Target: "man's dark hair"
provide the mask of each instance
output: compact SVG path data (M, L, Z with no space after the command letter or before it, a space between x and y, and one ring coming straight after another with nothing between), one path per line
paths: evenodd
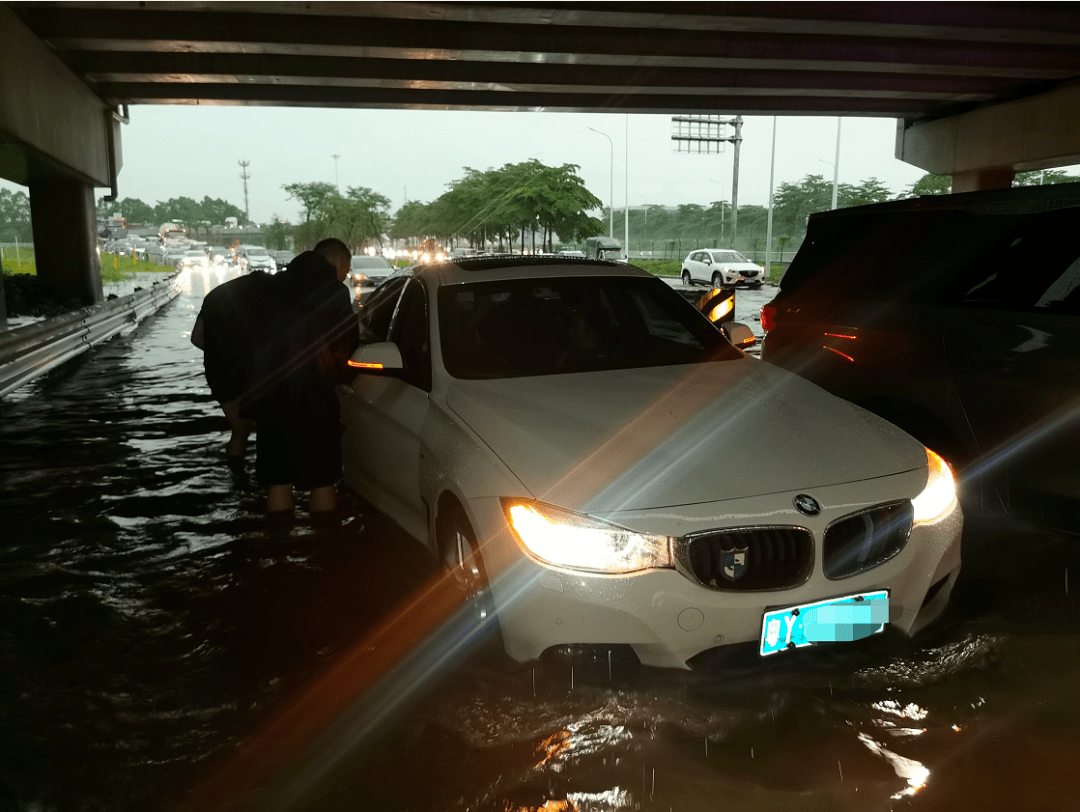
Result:
M324 257L333 264L336 257L349 261L351 257L351 252L346 244L338 238L328 238L321 241L312 249Z

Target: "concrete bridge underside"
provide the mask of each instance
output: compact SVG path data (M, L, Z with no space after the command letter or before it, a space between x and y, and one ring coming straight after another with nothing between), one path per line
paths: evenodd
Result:
M39 275L51 286L92 305L102 298L96 246L94 188L115 188L121 165L120 111L137 104L219 104L477 110L880 116L897 118L896 156L931 173L952 175L954 192L1008 186L1015 172L1080 163L1080 3L910 3L878 2L563 3L39 2L0 5L0 176L29 186Z

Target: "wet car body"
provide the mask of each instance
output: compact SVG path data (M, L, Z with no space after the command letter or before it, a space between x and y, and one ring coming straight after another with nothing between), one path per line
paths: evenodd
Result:
M778 296L763 309L763 358L808 378L831 392L892 420L964 470L966 509L1009 515L1075 533L1080 531L1080 388L1080 250L1054 236L1072 228L1080 214L1080 190L1069 185L928 197L811 215L806 242L782 279ZM1039 273L1017 277L1016 270L1037 258Z
M700 249L689 253L682 263L681 277L684 285L708 284L715 288L727 285L760 287L764 280L764 269L737 252L729 249Z
M427 265L400 272L378 288L361 315L362 346L352 358L359 375L340 390L346 482L445 562L466 590L479 624L497 620L507 654L522 662L563 644L630 645L645 664L678 667L715 646L763 640L767 610L888 590L892 627L913 634L942 613L958 571L962 516L950 491L936 507L926 508L926 492L945 483L922 445L895 427L786 372L762 363L733 348L707 319L662 281L626 264L552 258L491 259Z

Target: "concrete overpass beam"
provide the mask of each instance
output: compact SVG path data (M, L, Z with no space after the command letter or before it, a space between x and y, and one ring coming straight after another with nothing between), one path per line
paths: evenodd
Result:
M1051 168L1080 163L1080 86L1068 86L1038 95L927 122L897 122L896 157L934 174L953 176L953 192L1009 186L1016 172Z
M40 277L59 301L74 299L87 306L99 303L103 300L100 260L97 250L97 220L93 187L75 180L63 179L42 179L30 182L30 192L36 260Z

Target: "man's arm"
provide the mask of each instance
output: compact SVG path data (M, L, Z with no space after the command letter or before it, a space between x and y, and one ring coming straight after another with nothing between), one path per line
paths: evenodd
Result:
M201 313L196 322L190 336L191 343L203 351L205 348L205 330L204 321Z

